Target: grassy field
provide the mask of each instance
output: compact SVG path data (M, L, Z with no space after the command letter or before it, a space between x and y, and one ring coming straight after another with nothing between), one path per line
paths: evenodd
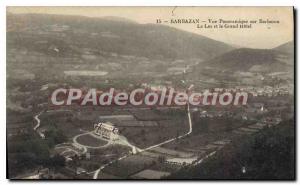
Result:
M133 155L123 160L116 162L109 166L104 169L103 172L106 173L121 177L125 178L137 173L153 165L157 162L157 159L140 155Z
M89 134L87 134L85 135L80 136L77 138L77 142L83 145L94 147L99 147L104 145L107 144L107 141L99 139L94 137Z

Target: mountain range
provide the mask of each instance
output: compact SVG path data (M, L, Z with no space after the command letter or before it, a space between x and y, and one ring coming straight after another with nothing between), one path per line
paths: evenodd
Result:
M61 45L68 45L79 50L86 48L92 48L99 51L111 52L123 55L129 55L147 57L151 59L181 59L198 58L202 60L206 60L227 52L234 49L231 45L208 38L207 37L166 26L153 24L140 24L126 19L113 17L94 18L81 16L60 15L40 14L7 14L8 39L14 44L19 45L30 46L29 42L32 43L32 39L41 40L50 40L50 43L57 43ZM26 30L35 29L37 33L42 32L46 32L50 25L60 27L64 27L67 29L59 33L64 34L64 38L55 37L48 35L36 34L34 38L29 38L26 35ZM40 46L31 48L41 48ZM66 52L70 50L64 48ZM22 39L20 39L20 32L21 34ZM14 36L19 33L19 36Z
M81 55L84 50L89 50L98 51L92 54L107 53L115 53L119 55L129 55L133 56L146 57L150 59L158 59L167 61L179 59L200 59L205 62L200 63L194 70L202 69L206 67L232 71L263 71L267 72L288 71L293 68L294 64L293 50L294 46L293 42L289 42L272 49L265 49L237 48L228 44L211 39L207 37L166 26L153 24L140 24L124 18L112 17L95 18L80 16L43 14L14 14L8 13L7 18L7 42L8 46L23 48L48 54L49 47L57 48L60 52L60 56L75 55Z
M271 72L288 71L293 68L294 64L293 51L293 46L294 48L293 42L289 42L272 49L259 49L243 48L235 49L219 56L201 63L201 66L209 67L214 68L225 70L238 71L256 71Z

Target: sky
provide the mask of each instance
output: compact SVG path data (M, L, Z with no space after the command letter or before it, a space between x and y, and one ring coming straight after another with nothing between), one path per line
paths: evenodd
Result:
M293 7L54 7L43 7L8 7L6 12L15 13L37 13L75 15L94 17L116 16L126 18L142 24L152 23L156 23L157 19L166 20L170 21L170 19L200 19L202 25L203 24L207 23L208 19L211 19L219 21L220 19L227 20L259 20L259 19L279 21L279 24L253 24L251 29L220 28L216 29L208 28L210 29L197 28L197 24L179 24L161 23L166 25L190 32L201 35L236 46L241 47L268 49L272 48L293 40L294 31L293 24ZM206 21L205 23L201 21Z

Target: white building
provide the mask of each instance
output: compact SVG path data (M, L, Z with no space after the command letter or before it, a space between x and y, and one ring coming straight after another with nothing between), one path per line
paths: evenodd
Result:
M118 131L118 130L112 123L108 122L104 123L99 123L94 125L94 130L95 128L94 132L95 134L100 136L106 139L111 140L117 140L119 136Z

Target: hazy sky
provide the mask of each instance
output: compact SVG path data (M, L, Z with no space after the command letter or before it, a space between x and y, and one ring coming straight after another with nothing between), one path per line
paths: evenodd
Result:
M231 44L244 47L261 48L272 48L289 41L293 40L293 11L292 7L175 7L95 7L7 7L8 12L17 13L38 13L57 14L80 15L92 17L117 16L127 18L143 24L146 23L156 23L157 19L165 20L186 18L191 19L199 19L202 21L207 21L207 19L213 19L217 20L221 19L228 20L257 20L262 19L277 20L281 22L278 24L260 24L252 25L252 29L198 29L196 24L166 24L166 25L205 36L217 40Z

